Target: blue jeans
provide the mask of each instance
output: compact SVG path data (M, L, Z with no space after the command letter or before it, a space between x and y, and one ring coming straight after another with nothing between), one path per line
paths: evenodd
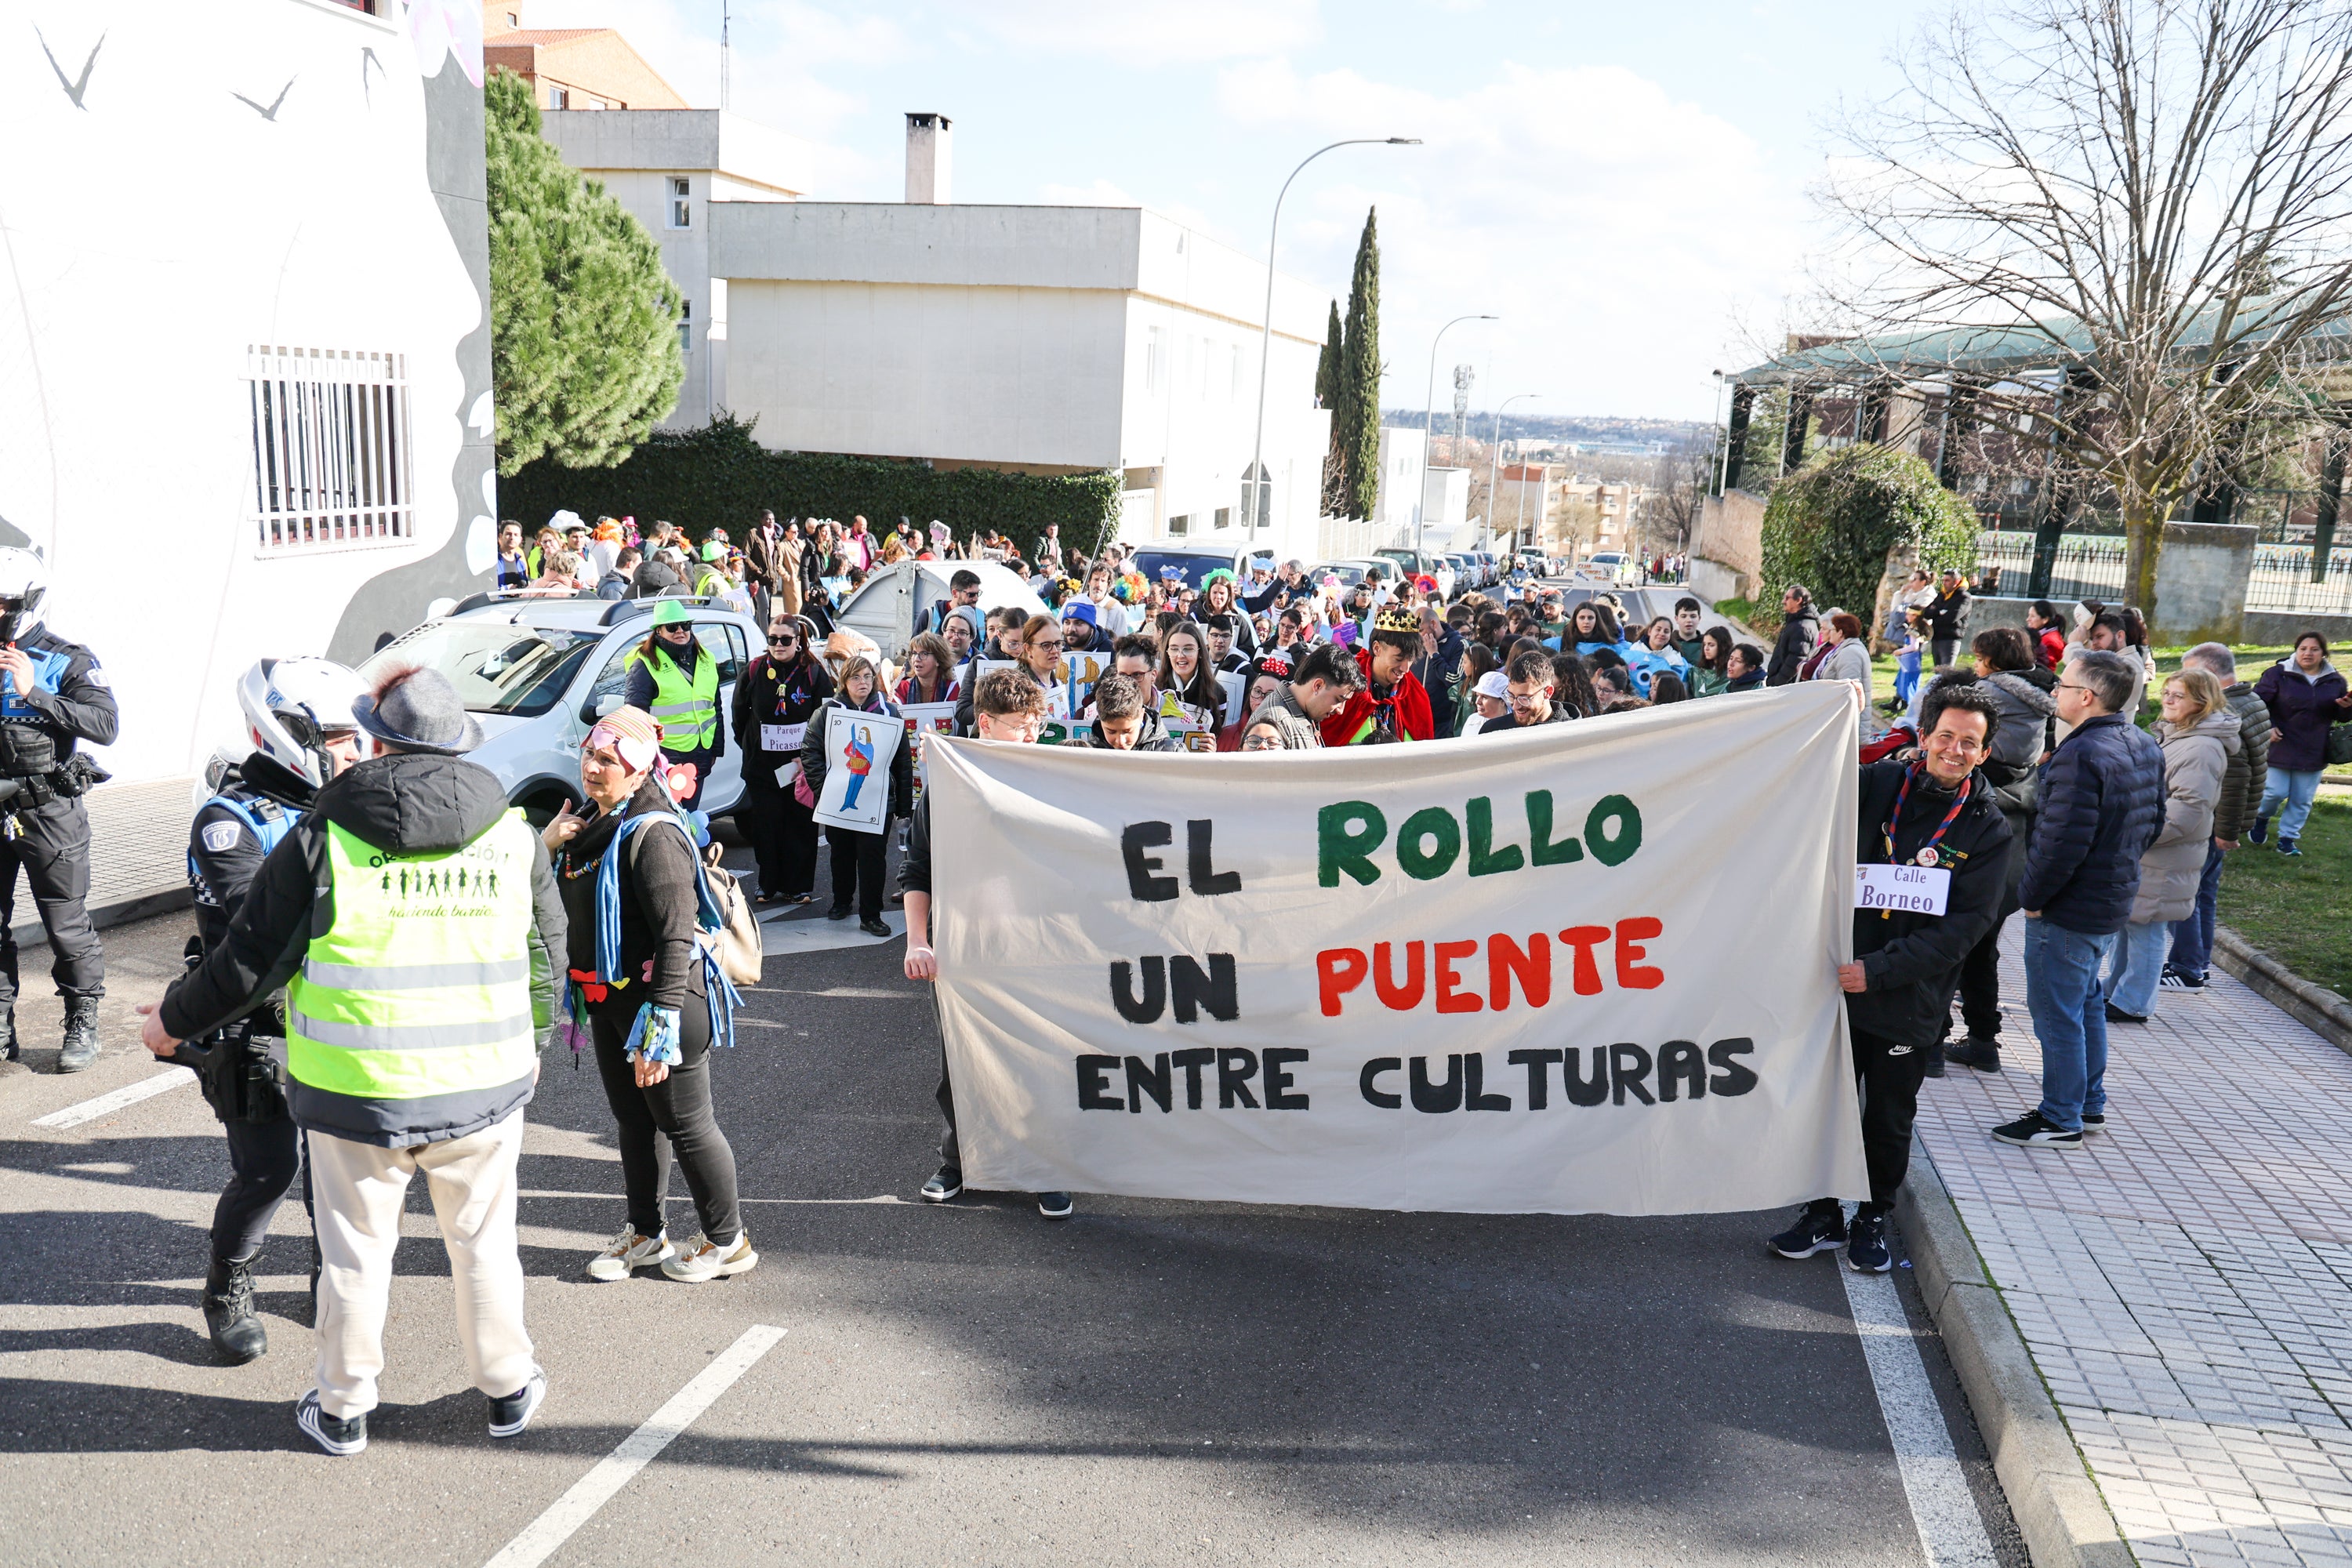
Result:
M2161 921L2128 924L2118 939L2106 987L2106 1001L2120 1011L2145 1019L2154 1011L2172 924Z
M2172 940L2167 969L2192 979L2202 980L2209 974L2214 941L2218 891L2225 853L2218 845L2210 844L2194 908L2189 915L2172 923Z
M2104 1079L2107 1045L2101 967L2118 942L2116 934L2088 935L2055 926L2043 918L2025 921L2023 949L2028 1009L2042 1050L2043 1097L2039 1109L2044 1118L2063 1131L2079 1131L2083 1114L2105 1112Z
M2273 767L2269 772L2265 790L2257 815L2267 823L2284 799L2286 808L2278 819L2277 835L2282 841L2299 838L2311 810L2321 776L2321 771L2290 772Z

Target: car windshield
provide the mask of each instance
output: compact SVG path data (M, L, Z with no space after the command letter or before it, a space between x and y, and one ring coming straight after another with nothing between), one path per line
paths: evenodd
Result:
M1352 561L1340 561L1324 563L1307 574L1310 581L1318 581L1326 574L1338 576L1343 586L1351 587L1363 579L1367 568L1364 563Z
M425 624L383 647L358 668L360 679L370 684L396 667L419 666L435 668L454 683L468 712L534 717L552 709L602 637L602 632L528 626L496 615L459 616Z
M1220 569L1233 571L1233 563L1229 558L1217 555L1173 552L1161 552L1146 549L1138 552L1130 564L1150 583L1159 582L1163 567L1173 566L1182 573L1184 581L1196 590L1201 589L1208 574Z

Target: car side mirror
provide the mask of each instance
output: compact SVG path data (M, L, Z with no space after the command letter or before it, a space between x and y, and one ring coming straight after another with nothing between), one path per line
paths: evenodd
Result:
M624 698L618 694L605 694L593 699L583 708L582 718L583 722L592 724L625 706Z

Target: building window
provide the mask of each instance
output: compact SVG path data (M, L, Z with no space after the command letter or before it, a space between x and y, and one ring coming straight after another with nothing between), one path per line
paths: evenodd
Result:
M413 538L415 527L404 355L255 345L248 347L247 384L252 430L254 502L251 516L259 554L278 555L320 549L399 542Z
M1189 534L1192 521L1190 514L1179 514L1171 517L1168 521L1168 532L1172 537L1181 537Z
M690 182L686 176L670 178L670 203L668 226L674 229L684 229L690 226Z
M1146 392L1156 394L1160 390L1164 373L1163 332L1161 328L1156 326L1147 329L1145 374Z
M510 11L504 14L509 30L520 30L520 16L518 12Z
M692 355L692 330L691 300L681 298L677 331L682 355Z
M1218 508L1213 510L1213 529L1224 530L1231 526L1231 508Z
M549 109L555 110L567 110L570 106L570 97L568 89L562 87L551 87L549 93Z

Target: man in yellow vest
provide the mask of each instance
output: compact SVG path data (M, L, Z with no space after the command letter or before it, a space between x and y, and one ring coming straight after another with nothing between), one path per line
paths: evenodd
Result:
M692 789L678 799L683 810L695 809L709 774L724 752L724 731L720 722L719 661L700 643L685 603L667 597L656 603L650 637L625 660L625 704L651 712L663 726L663 753L673 768L691 767Z
M450 1261L460 1339L475 1384L490 1397L489 1435L512 1437L530 1423L548 1388L523 1323L524 1288L516 1237L516 1173L526 1104L537 1082L539 1042L551 1026L566 923L544 847L488 771L462 759L483 737L447 679L429 669L403 674L353 703L352 717L381 754L358 763L319 791L314 807L266 858L225 939L147 1015L142 1040L159 1057L244 1015L286 987L287 1106L305 1137L320 1256L317 1386L297 1405L297 1425L330 1455L360 1452L383 1362L383 1341L404 1194L418 1171L426 1174Z

